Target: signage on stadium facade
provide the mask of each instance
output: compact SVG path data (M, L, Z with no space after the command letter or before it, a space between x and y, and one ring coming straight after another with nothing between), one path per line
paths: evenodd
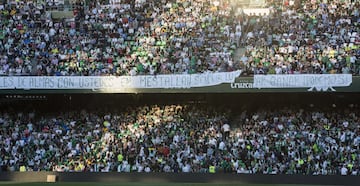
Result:
M232 89L250 89L254 88L253 85L253 79L249 80L251 79L241 79L235 82L231 83L231 85L230 85Z
M222 75L218 74L210 77L211 73L207 74L198 74L186 82L186 78L180 78L187 75L177 75L174 77L170 77L166 80L164 79L160 80L152 79L153 76L142 76L140 81L142 86L147 88L128 88L129 80L127 76L113 77L101 77L97 76L93 77L80 77L88 80L82 79L80 85L79 78L77 83L73 78L78 78L69 76L52 77L36 77L38 76L28 77L0 77L0 94L20 94L35 93L39 94L64 93L156 93L245 93L284 92L292 93L303 92L332 91L341 92L360 92L360 76L352 76L349 74L333 74L325 75L315 74L305 77L306 74L299 75L300 77L289 75L267 75L263 77L257 75L253 76L245 76L237 77L238 73L231 75L232 74ZM115 81L119 84L115 85L122 88L111 88ZM102 82L98 80L103 78L109 80L108 82ZM168 88L153 88L161 85ZM22 84L22 88L13 86ZM170 85L176 86L170 89ZM40 88L42 87L53 87L51 88ZM267 82L260 81L267 79ZM25 82L29 82L26 87ZM174 76L176 75L165 75L168 76ZM325 76L333 76L331 78ZM153 83L155 82L163 82L161 83ZM161 77L161 74L156 77ZM194 87L189 87L190 84ZM31 89L30 87L37 87ZM20 83L15 81L21 81ZM133 76L139 78L141 77ZM27 78L27 80L22 79Z
M159 88L163 89L182 88L186 88L205 87L218 85L224 83L230 83L234 82L236 77L240 76L241 72L239 69L238 71L194 74L182 74L160 75L150 75L128 76L25 76L14 76L0 77L0 89L24 89L28 90L37 89L111 89L138 89Z
M312 90L321 91L326 91L328 90L335 91L334 87L347 87L351 85L352 81L352 74L293 74L289 75L254 75L254 83L253 87L256 88L308 88L308 91L314 91Z

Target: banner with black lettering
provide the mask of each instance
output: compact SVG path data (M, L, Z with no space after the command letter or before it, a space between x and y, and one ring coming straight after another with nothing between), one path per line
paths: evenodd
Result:
M199 74L181 74L163 75L123 76L25 76L6 76L0 77L0 89L76 89L120 89L143 88L187 88L213 86L224 83L231 83L235 81L235 78L240 76L241 72L239 69L238 71L228 72L203 73Z
M294 74L288 75L254 75L254 82L253 87L256 88L308 88L308 91L311 91L315 90L320 91L325 91L329 90L335 91L334 87L346 87L351 85L352 81L352 74Z

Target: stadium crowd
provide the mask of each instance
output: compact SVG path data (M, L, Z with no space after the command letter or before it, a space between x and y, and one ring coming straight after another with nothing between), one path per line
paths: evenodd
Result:
M71 21L64 19L54 19L47 13L45 4L36 4L31 1L17 1L11 6L0 6L0 75L22 75L73 76L128 75L221 72L243 69L247 74L312 73L351 73L359 76L360 57L359 40L359 1L314 1L286 0L284 6L275 6L276 2L268 1L271 11L269 15L248 15L241 13L231 0L214 1L206 0L165 0L157 1L135 0L121 0L117 6L108 6L97 1L91 2L87 8L79 8L74 11L75 18ZM241 47L246 47L246 52L239 60L234 53Z
M359 13L360 5L360 1L329 1L325 0L311 1L306 1L286 0L284 5L271 7L271 13L267 16L255 15L246 18L243 24L247 25L243 42L247 48L245 53L240 59L241 63L249 73L262 74L299 74L303 73L320 74L347 73L359 75L360 53L359 45L360 43L359 30L360 18Z
M236 47L235 37L230 38L229 34L224 32L236 27L240 23L232 16L231 7L225 1L222 3L199 0L191 1L148 1L140 0L134 1L126 0L117 6L107 6L94 2L89 5L89 9L76 10L75 20L67 23L64 19L56 20L44 12L44 6L35 6L30 2L26 4L22 2L17 3L15 7L4 7L1 16L1 73L6 74L55 75L123 75L185 73L199 73L207 71L232 71L235 67L231 58L231 53Z
M343 109L323 108L310 108L304 109L294 108L270 109L262 108L256 111L237 111L205 105L193 104L179 104L177 105L153 105L120 107L109 112L100 109L95 111L85 110L40 114L36 111L24 112L9 109L0 111L0 165L2 171L67 171L71 172L82 171L105 172L113 171L122 172L189 172L212 173L217 172L255 174L300 174L323 175L360 175L360 126L359 107Z

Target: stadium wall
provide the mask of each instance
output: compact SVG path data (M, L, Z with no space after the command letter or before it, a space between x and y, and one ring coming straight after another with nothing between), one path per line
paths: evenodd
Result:
M0 175L0 181L29 182L47 182L47 175L56 175L56 181L61 182L124 182L122 183L131 182L137 182L158 183L171 182L194 183L228 183L249 184L247 183L256 184L292 184L315 185L345 185L354 186L360 183L360 176L341 176L337 175L333 176L315 176L293 175L263 175L241 174L225 174L221 173L215 174L191 173L115 173L117 172L108 173L72 172L61 173L57 172L2 172Z

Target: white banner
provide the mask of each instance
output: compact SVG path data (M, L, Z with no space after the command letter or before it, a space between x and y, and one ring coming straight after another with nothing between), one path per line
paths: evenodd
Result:
M307 90L311 91L315 89L318 91L326 91L329 89L335 91L334 87L344 87L349 86L352 82L352 74L296 74L292 75L254 75L254 88L310 88Z
M199 87L212 86L224 83L230 83L234 82L236 77L240 76L241 71L235 71L231 72L205 73L200 74L158 75L154 76L150 75L138 76L25 76L12 76L0 77L0 89L120 89L143 88L186 88Z

